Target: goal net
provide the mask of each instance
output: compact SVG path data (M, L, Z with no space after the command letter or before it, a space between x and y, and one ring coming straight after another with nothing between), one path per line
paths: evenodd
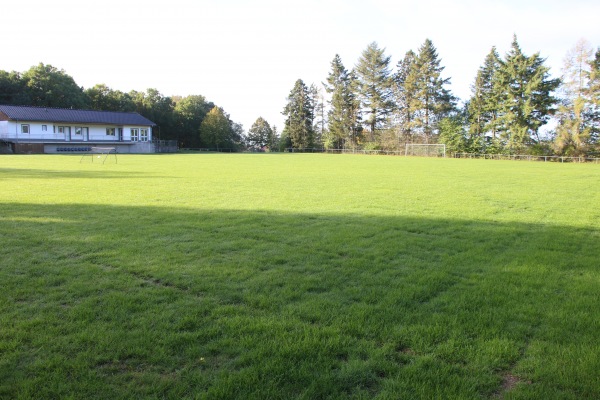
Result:
M83 155L80 161L80 163L85 159L91 159L91 162L101 162L103 165L107 160L111 161L114 160L114 163L117 163L117 152L115 147L90 147L89 152Z
M405 156L410 156L433 157L445 157L446 153L446 144L422 144L406 143L405 148Z

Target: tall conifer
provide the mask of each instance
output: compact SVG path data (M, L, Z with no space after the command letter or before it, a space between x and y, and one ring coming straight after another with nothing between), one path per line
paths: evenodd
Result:
M309 89L301 79L298 79L295 84L288 97L288 102L284 108L283 113L286 117L284 130L284 134L291 140L292 147L300 149L307 148L312 148L314 144L314 131L313 127L314 115L314 106Z
M324 85L326 90L331 96L329 101L330 107L328 114L328 132L327 145L336 148L343 148L348 141L353 142L353 135L356 130L355 114L358 108L356 97L353 86L353 76L345 68L339 55L336 55L331 63L331 70Z
M524 146L531 144L539 140L539 128L548 122L555 109L557 101L551 93L557 89L560 83L560 79L549 79L549 68L544 65L545 60L537 53L527 57L522 51L515 35L510 49L498 70L499 84L502 90L501 107L501 121L503 131L502 135L508 150L514 152L522 150Z
M416 116L420 106L417 93L418 86L417 82L419 76L416 61L417 55L410 49L403 59L396 64L398 69L395 78L395 97L397 105L396 110L397 127L399 132L398 141L413 142L414 138Z
M469 125L469 133L474 146L479 152L483 147L486 134L488 134L495 138L497 133L498 115L500 106L499 102L501 91L498 86L496 81L497 77L497 72L500 66L500 57L495 47L492 47L491 51L486 57L483 65L478 71L474 84L471 86L472 94L467 106Z
M376 135L376 131L387 127L388 116L390 115L394 107L392 87L393 82L391 72L389 68L390 57L385 55L385 49L380 49L377 43L373 42L363 51L356 66L355 70L358 80L358 89L363 111L366 115L364 122L369 129L370 135L370 140L374 140Z
M437 130L437 123L442 119L450 114L454 109L454 98L445 86L450 83L450 78L442 78L441 74L445 68L441 66L441 61L431 40L427 39L420 48L416 60L416 66L418 75L417 80L417 101L415 104L419 109L415 123L420 129L423 135L425 143L429 143L432 137Z

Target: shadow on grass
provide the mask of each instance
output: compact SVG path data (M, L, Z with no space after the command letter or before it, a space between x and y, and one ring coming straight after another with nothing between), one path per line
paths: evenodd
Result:
M418 398L490 397L498 394L507 373L531 383L510 389L536 397L551 393L567 397L597 397L599 307L598 230L560 226L439 219L175 209L86 205L48 205L3 204L0 220L2 292L0 298L0 397L114 397L299 398L397 397Z

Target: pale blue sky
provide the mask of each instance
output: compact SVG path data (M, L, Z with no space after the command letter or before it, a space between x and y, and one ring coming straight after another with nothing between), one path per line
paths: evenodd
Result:
M451 78L451 89L456 96L466 99L477 70L494 44L502 55L508 50L515 32L526 55L539 51L546 60L554 76L559 76L564 55L581 38L587 39L594 48L600 47L600 32L597 21L600 11L600 2L588 0L557 1L422 0L418 1L368 0L359 1L323 0L287 1L263 0L247 1L235 0L205 1L105 0L101 2L84 2L80 0L23 0L3 5L3 55L0 62L0 69L21 72L41 62L63 69L85 88L101 83L122 91L156 88L165 96L199 94L218 104L246 129L260 116L282 129L282 110L289 92L299 77L309 84L319 84L326 79L334 54L339 53L347 69L351 69L366 46L374 40L392 56L392 66L410 49L417 50L427 37L432 40L446 69L445 76Z

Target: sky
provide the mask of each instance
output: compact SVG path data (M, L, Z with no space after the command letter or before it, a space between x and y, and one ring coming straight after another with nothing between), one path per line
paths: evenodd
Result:
M88 88L100 83L121 91L156 89L164 96L201 95L224 109L234 122L241 123L247 131L259 116L282 130L284 118L281 113L295 81L300 78L307 84L321 85L327 78L334 55L339 54L347 69L352 69L367 46L374 41L390 56L392 69L408 50L417 50L428 37L432 41L445 68L442 77L451 79L450 90L464 101L470 96L470 87L480 66L494 45L502 56L510 49L514 33L525 55L539 52L554 77L560 76L564 56L583 37L595 48L600 47L600 32L597 21L600 11L598 0L507 0L408 0L306 0L302 1L272 0L160 0L104 0L100 2L87 2L79 0L21 0L2 5L2 51L0 70L23 72L42 62L63 70L80 86Z

